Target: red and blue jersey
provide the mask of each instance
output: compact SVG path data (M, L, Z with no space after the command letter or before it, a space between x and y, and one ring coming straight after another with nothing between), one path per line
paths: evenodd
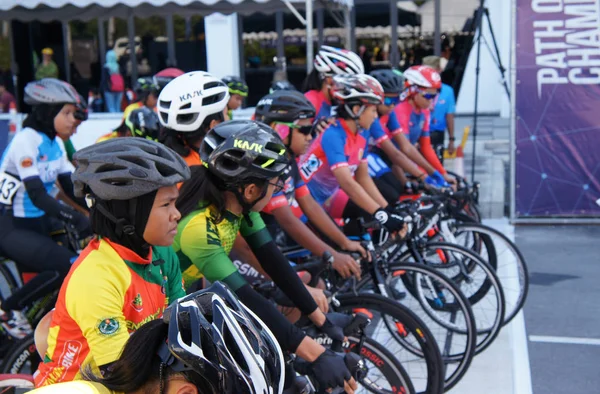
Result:
M282 175L281 178L285 179L285 185L281 192L274 194L268 204L263 208L262 212L269 215L262 215L268 225L267 220L268 221L275 210L283 206L289 205L295 216L304 222L308 221L305 216L296 199L304 196L310 193L305 183L300 175L297 162L294 160L286 169Z
M430 125L430 111L426 109L420 111L414 108L413 107L408 100L400 103L393 109L401 128L412 144L416 144L421 137L429 137Z
M316 201L322 204L339 189L339 183L332 171L341 167L348 167L353 175L361 161L366 161L365 152L368 143L362 132L354 134L343 119L338 119L336 123L328 127L314 142L307 153L300 158L299 164L300 174Z
M316 115L315 119L328 118L332 116L332 105L331 103L320 90L310 90L304 94L307 99L312 103L315 108Z

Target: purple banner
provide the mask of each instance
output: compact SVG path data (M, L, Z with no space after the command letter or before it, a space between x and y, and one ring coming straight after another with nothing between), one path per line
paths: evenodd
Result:
M600 216L600 122L600 0L517 0L516 65L516 147L515 160L516 172L515 213L517 218L538 217L571 217Z

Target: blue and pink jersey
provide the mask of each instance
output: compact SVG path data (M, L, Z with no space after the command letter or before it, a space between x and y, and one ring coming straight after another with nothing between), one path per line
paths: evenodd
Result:
M299 162L300 175L307 185L312 195L318 203L322 204L334 194L340 187L338 181L333 173L335 169L342 167L348 167L353 175L361 162L366 161L365 152L367 148L367 141L362 133L353 133L347 126L346 122L342 119L338 119L336 123L327 128L313 143L306 154L302 156Z
M315 119L328 118L332 116L332 105L330 101L326 99L325 95L321 91L317 90L310 90L304 94L307 99L312 103L316 111L316 115Z
M421 137L430 137L430 111L426 109L419 111L414 108L413 107L408 100L399 103L394 109L394 112L401 128L412 144L416 144Z

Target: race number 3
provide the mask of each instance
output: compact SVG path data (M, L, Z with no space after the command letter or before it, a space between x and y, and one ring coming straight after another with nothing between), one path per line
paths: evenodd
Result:
M6 173L2 172L0 175L0 203L7 205L12 205L12 201L14 196L18 190L21 185L21 181L18 179Z

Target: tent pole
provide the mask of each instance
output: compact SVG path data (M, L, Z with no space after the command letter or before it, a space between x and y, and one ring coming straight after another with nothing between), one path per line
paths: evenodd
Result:
M441 0L435 0L434 23L434 56L441 56Z
M307 74L312 70L313 64L314 49L313 46L313 0L306 0L306 58Z
M129 14L127 21L128 33L130 54L129 58L131 66L131 87L133 88L138 78L137 59L136 55L135 36L135 23L133 14Z
M316 13L317 19L318 39L318 46L321 47L324 43L324 11L321 7Z
M105 58L107 49L106 48L106 39L104 25L104 19L99 18L97 24L98 22L98 34L99 56L99 61L102 67L105 63Z
M399 65L399 61L398 38L398 9L396 0L390 0L390 18L391 34L390 51L390 55L389 59L392 67L396 69Z
M356 53L357 52L356 31L356 8L353 6L350 11L350 23L351 27L350 32L350 50Z
M63 46L63 58L64 62L65 78L68 83L71 83L70 63L69 54L69 29L68 22L63 21L62 24Z
M284 39L284 15L283 11L277 11L275 16L276 18L277 45L277 59L276 66L278 71L285 71L285 62Z
M168 55L167 66L171 67L175 67L177 64L176 54L175 41L174 27L173 20L173 15L171 14L165 17L167 33L168 41Z

